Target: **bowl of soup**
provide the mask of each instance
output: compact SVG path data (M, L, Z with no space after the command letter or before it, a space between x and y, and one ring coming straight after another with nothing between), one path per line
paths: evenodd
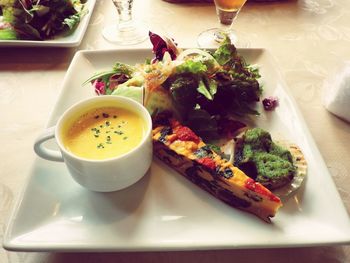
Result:
M142 178L149 168L152 161L152 141L151 137L152 121L147 109L137 102L126 97L107 95L82 100L65 111L58 121L56 126L44 132L36 141L34 146L36 153L41 157L53 161L63 161L75 181L86 188L94 191L107 192L123 189L135 183ZM56 152L46 149L43 142L51 138L55 138L61 152Z

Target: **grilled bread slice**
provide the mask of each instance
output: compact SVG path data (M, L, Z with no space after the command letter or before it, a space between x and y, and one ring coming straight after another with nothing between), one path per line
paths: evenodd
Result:
M270 218L274 216L282 204L281 200L269 190L249 177L231 163L216 153L207 145L191 130L174 119L163 120L163 118L161 122L155 122L153 132L154 154L161 160L177 171L195 184L229 205L236 208L253 213L265 221L270 222Z
M293 163L296 168L296 171L293 178L290 183L284 186L273 191L276 195L285 200L300 188L303 183L304 182L307 175L308 164L302 151L299 146L295 144L285 140L279 140L275 142L280 146L284 147L289 150L291 154L293 159Z

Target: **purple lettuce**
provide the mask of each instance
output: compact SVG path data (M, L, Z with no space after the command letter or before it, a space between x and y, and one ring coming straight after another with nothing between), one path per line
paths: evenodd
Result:
M97 79L92 82L92 84L95 90L95 93L98 95L105 95L106 93L106 89L105 84L101 79Z
M162 60L165 53L167 51L170 55L172 60L175 60L177 56L178 52L176 45L177 45L173 40L166 37L161 37L161 36L151 32L149 32L149 37L151 42L153 46L153 52L155 55L155 59L154 57L153 62L156 61L160 61Z

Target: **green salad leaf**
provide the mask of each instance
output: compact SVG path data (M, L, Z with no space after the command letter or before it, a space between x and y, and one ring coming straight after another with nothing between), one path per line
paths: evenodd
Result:
M184 73L201 74L205 74L207 71L207 67L203 62L199 61L187 60L187 61L177 67L176 68L176 72L179 73Z
M225 36L225 37L221 44L218 48L214 53L213 56L220 65L225 65L237 56L237 51L235 46L231 44L231 42L228 36Z
M210 87L207 87L207 86L204 81L204 79L201 79L198 84L198 86L197 91L209 100L213 100L213 95L215 95L211 93Z
M214 116L210 115L207 111L200 109L197 108L190 111L188 115L189 116L185 123L187 125L193 129L196 133L197 134L203 138L210 139L217 139L219 138L218 127L218 123Z
M143 90L142 92L142 87L136 86L121 85L111 93L111 95L115 95L127 97L139 102L142 103L143 97L142 96Z
M5 28L7 29L3 29L1 30L0 28L0 39L5 40L15 40L16 38L16 32L13 30L9 28Z

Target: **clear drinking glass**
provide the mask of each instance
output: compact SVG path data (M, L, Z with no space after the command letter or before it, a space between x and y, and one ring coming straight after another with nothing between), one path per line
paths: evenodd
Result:
M141 42L147 39L148 35L148 31L143 25L136 23L133 17L133 0L112 0L112 1L116 8L118 12L118 24L108 25L103 29L102 33L105 39L113 43L124 45L136 44Z
M229 36L233 44L238 45L239 40L235 32L232 28L233 22L237 17L246 0L214 0L217 15L219 19L220 23L220 27L216 28L212 28L204 31L200 33L198 37L197 42L200 47L213 47L218 46L223 39L225 34Z

